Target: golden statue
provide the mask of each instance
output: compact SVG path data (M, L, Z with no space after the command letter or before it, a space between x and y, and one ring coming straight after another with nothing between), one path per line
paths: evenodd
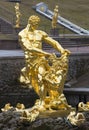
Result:
M15 27L18 28L20 27L20 17L21 15L19 7L19 3L16 3L15 7L16 17L16 23Z
M40 21L40 18L37 16L33 15L28 19L28 23L25 29L22 30L19 34L19 41L24 52L26 65L25 66L21 71L21 75L20 80L21 82L26 84L27 86L32 87L39 96L39 99L37 99L33 107L26 109L25 108L24 104L18 103L17 104L14 110L14 111L21 112L20 120L21 119L24 121L28 121L32 122L33 121L37 119L35 118L56 117L67 117L68 120L74 125L79 125L82 123L84 123L85 119L84 115L81 113L77 113L76 115L75 109L68 105L66 98L63 93L64 85L66 78L68 70L68 60L70 53L70 51L65 49L56 41L50 37L49 38L48 34L43 31L39 30L37 30L38 25ZM60 57L53 53L49 53L45 51L42 50L42 41L51 45L60 53ZM1 110L3 111L7 111L13 108L14 107L9 104L11 103L7 103ZM79 106L82 107L81 103ZM89 104L89 103L87 103L87 107Z
M27 86L32 87L39 96L39 99L37 99L33 107L31 108L25 109L25 108L24 104L18 103L17 104L15 109L14 110L14 111L21 112L20 120L21 119L24 121L28 121L32 122L33 121L37 119L35 118L56 117L67 117L68 120L74 125L79 125L82 123L84 123L85 119L84 115L82 113L78 113L76 116L75 109L68 105L66 98L63 93L64 85L66 78L68 70L68 60L70 53L70 51L66 49L65 49L56 41L50 37L49 38L48 34L43 31L39 30L37 30L38 25L40 21L40 18L37 16L33 15L28 19L28 23L25 29L22 30L19 34L19 41L22 48L24 50L25 60L26 65L25 66L21 71L21 75L20 80L21 82L26 84ZM49 53L45 51L42 50L42 41L51 45L60 53L60 57L53 53ZM3 111L7 111L13 108L10 104L11 103L7 103L1 110ZM89 101L87 104L87 107L89 107ZM82 107L82 103L78 106Z
M14 107L10 105L12 104L8 103L6 104L5 104L4 108L1 109L1 111L7 111L13 108Z
M58 17L58 6L57 4L54 10L54 13L52 19L52 27L53 29L56 28Z
M82 102L81 101L78 105L78 111L89 111L89 102L86 102L86 104Z
M38 114L40 112L48 110L50 111L53 110L70 110L71 108L71 106L67 104L66 98L65 97L63 93L64 85L68 69L68 59L70 52L62 47L59 43L50 37L49 38L48 34L43 31L39 30L37 30L38 25L40 21L40 18L37 16L33 15L28 19L28 23L25 29L22 30L19 34L19 41L21 46L24 51L26 65L21 71L20 81L23 83L27 84L29 87L33 87L33 88L37 94L38 94L40 99L36 100L36 102L34 106L29 112L28 116L26 115L27 111L26 113L25 111L25 116L31 118L28 120L32 120L34 113L33 111ZM48 43L49 44L53 46L61 55L62 56L58 57L54 54L49 53L42 50L42 42Z
M20 103L17 103L16 108L15 107L16 111L23 110L25 109L25 105Z
M79 126L83 123L85 122L85 118L83 114L84 113L77 113L77 115L75 111L74 111L70 112L70 113L67 118L71 123L72 125Z

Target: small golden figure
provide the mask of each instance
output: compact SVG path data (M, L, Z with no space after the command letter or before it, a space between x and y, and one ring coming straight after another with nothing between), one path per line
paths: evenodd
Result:
M17 103L16 108L17 111L22 110L26 109L25 108L25 105L20 103Z
M13 108L14 107L10 105L12 104L8 103L6 104L5 104L4 108L1 109L1 111L7 111Z
M33 117L34 113L33 111L35 110L38 114L40 111L53 110L67 110L71 109L71 106L67 104L66 98L65 97L63 93L64 85L68 69L68 59L70 52L62 47L59 43L50 37L49 38L48 34L43 31L39 30L37 30L38 24L39 26L40 18L37 16L33 15L28 19L28 23L25 29L22 30L19 34L19 41L21 46L24 51L26 66L21 70L22 74L21 73L20 81L23 82L29 86L34 88L35 92L38 94L40 99L36 100L36 102L35 104L32 111L30 111L31 117ZM52 54L42 50L42 41L51 45L60 53L61 53L61 57L58 57L54 54Z
M85 105L83 102L80 102L78 105L78 110L81 111L89 111L89 103L88 101Z
M77 115L75 111L74 111L70 112L70 113L67 118L71 123L72 125L79 126L83 123L85 122L85 118L83 114L84 113L77 113Z
M52 27L53 29L56 28L57 24L58 16L58 5L55 6L57 7L55 7L53 16L52 21Z
M21 15L19 7L20 6L19 3L16 3L15 7L16 17L16 23L15 27L18 28L20 27L20 19Z

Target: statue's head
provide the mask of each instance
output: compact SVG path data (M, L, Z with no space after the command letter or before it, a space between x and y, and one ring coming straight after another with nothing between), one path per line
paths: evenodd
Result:
M29 17L28 22L28 23L33 30L37 29L38 25L40 21L40 18L38 16L34 15L33 15Z
M19 7L19 3L16 3L15 7L16 6L18 9Z

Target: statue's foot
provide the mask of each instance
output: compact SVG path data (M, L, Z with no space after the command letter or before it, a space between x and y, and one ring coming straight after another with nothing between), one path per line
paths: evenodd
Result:
M37 99L34 107L38 108L39 111L43 111L46 110L45 106L45 102L39 99L38 100Z

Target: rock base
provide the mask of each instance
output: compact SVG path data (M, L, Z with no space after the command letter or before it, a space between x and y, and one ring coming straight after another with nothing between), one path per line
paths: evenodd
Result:
M0 113L0 130L89 130L89 113L84 113L84 114L86 118L86 122L80 126L79 127L71 125L69 121L64 117L58 117L52 118L54 117L44 118L39 118L32 122L27 121L25 122L22 120L21 120L20 116L21 118L21 112L14 111L16 110L13 108L5 112Z

